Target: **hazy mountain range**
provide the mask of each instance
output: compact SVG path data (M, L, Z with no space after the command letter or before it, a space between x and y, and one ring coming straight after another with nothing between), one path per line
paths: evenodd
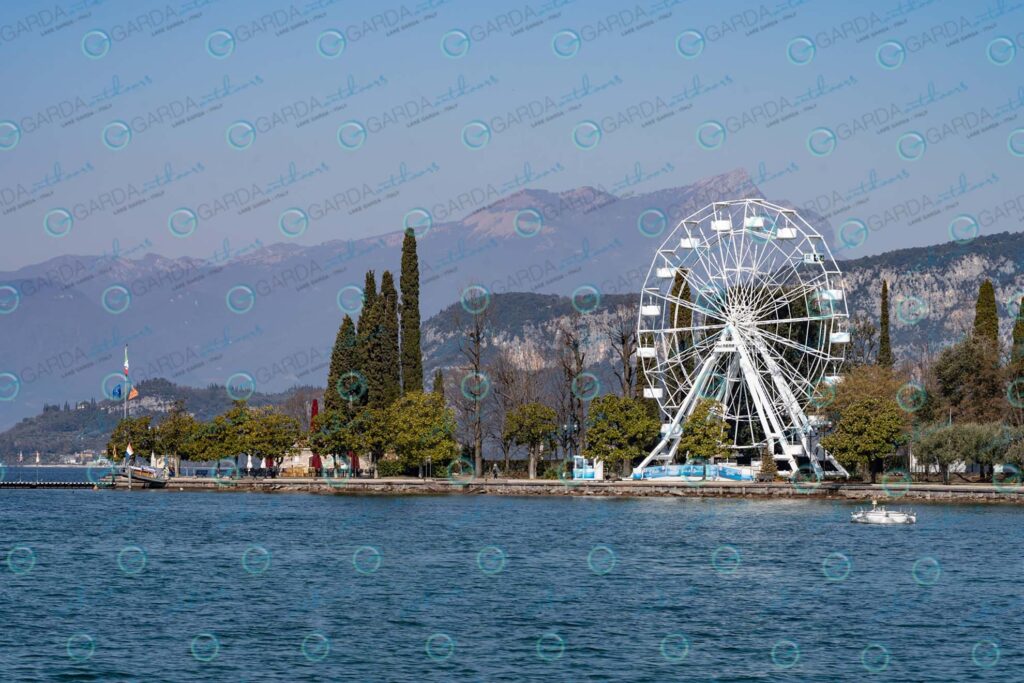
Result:
M0 275L0 373L14 373L0 376L1 429L42 410L43 405L103 398L121 369L123 344L129 343L134 380L161 377L189 386L222 385L250 375L258 392L277 393L295 385L321 385L343 307L355 308L366 269L399 271L401 230L379 237L353 241L340 239L314 246L229 243L208 258L166 258L145 252L144 245L100 256L62 256ZM625 305L638 291L662 236L646 237L637 226L638 217L653 207L665 211L670 225L717 198L761 195L744 171L736 171L679 188L617 196L588 187L562 193L528 190L498 199L460 220L420 226L421 304L427 369L459 363L452 312L466 286L483 284L496 295L508 292L568 295L581 285L597 286L608 304ZM1020 298L1024 283L1017 264L1024 262L1024 234L982 236L969 243L903 250L842 263L851 311L876 315L881 278L890 280L894 309L894 342L898 353L909 353L914 345L950 342L971 321L978 282L992 276L1000 303ZM558 317L569 312L568 299L542 305L531 299L516 299L516 316L496 316L496 341L542 363ZM800 212L827 237L834 233L825 219ZM1008 329L1011 312L1003 305L1003 321ZM657 220L644 228L657 233ZM595 363L606 350L594 349Z

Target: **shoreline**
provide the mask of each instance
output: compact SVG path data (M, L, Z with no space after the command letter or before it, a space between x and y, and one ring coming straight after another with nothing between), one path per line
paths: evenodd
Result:
M274 479L212 479L208 477L181 477L171 480L164 489L142 489L136 484L132 490L161 491L186 491L337 494L342 495L486 495L509 496L578 496L620 498L655 497L795 499L808 498L865 502L876 499L883 503L930 502L1024 504L1024 486L981 484L950 485L932 484L893 485L829 482L812 485L795 485L783 482L689 482L619 481L612 482L502 479L461 481L425 480L415 478L349 479L278 478ZM127 482L119 480L113 488L127 491Z

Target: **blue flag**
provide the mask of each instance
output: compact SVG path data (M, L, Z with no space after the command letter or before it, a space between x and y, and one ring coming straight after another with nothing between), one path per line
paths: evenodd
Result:
M117 384L112 391L112 396L115 398L122 398L122 385Z

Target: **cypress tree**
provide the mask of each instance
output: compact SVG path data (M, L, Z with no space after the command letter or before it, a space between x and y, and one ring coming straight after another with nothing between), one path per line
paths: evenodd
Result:
M406 230L402 247L400 280L401 304L401 377L403 392L423 391L423 369L420 339L419 281L418 259L415 233L411 228Z
M1024 298L1022 298L1019 305L1018 312L1012 331L1012 345L1011 362L1015 364L1020 364L1024 359Z
M883 280L882 284L880 310L880 328L879 347L877 360L877 364L884 367L892 367L894 363L894 359L891 348L889 304L888 285L886 280Z
M995 299L995 292L991 281L987 279L980 285L976 305L976 313L974 323L974 336L993 345L998 349L998 316Z
M399 343L398 297L391 271L385 271L382 276L380 293L374 303L379 317L376 322L379 333L375 338L377 344L373 347L379 351L375 359L376 374L378 378L379 396L375 399L371 396L371 402L383 407L390 406L401 394L401 373Z
M441 369L436 369L434 374L432 390L434 394L439 395L443 402L444 398L444 392L443 375Z
M355 370L358 364L358 354L355 325L349 315L345 315L337 333L331 357L327 381L327 386L324 396L324 411L338 410L345 406L350 400L339 393L338 386L339 381L347 373Z
M358 405L367 405L377 383L374 373L374 367L370 345L375 336L374 331L376 327L375 316L378 299L376 289L375 273L371 270L367 272L365 276L363 304L358 318L356 334L357 348L356 358L358 362L355 369L363 375L366 381L366 390L357 401Z

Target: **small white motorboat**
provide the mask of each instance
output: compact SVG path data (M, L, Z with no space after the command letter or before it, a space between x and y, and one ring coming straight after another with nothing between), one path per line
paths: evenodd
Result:
M872 505L871 509L864 509L860 508L851 514L851 522L856 523L889 525L887 524L912 524L916 523L916 513L911 511L895 510L888 510L883 506L879 507L876 500L872 500Z

